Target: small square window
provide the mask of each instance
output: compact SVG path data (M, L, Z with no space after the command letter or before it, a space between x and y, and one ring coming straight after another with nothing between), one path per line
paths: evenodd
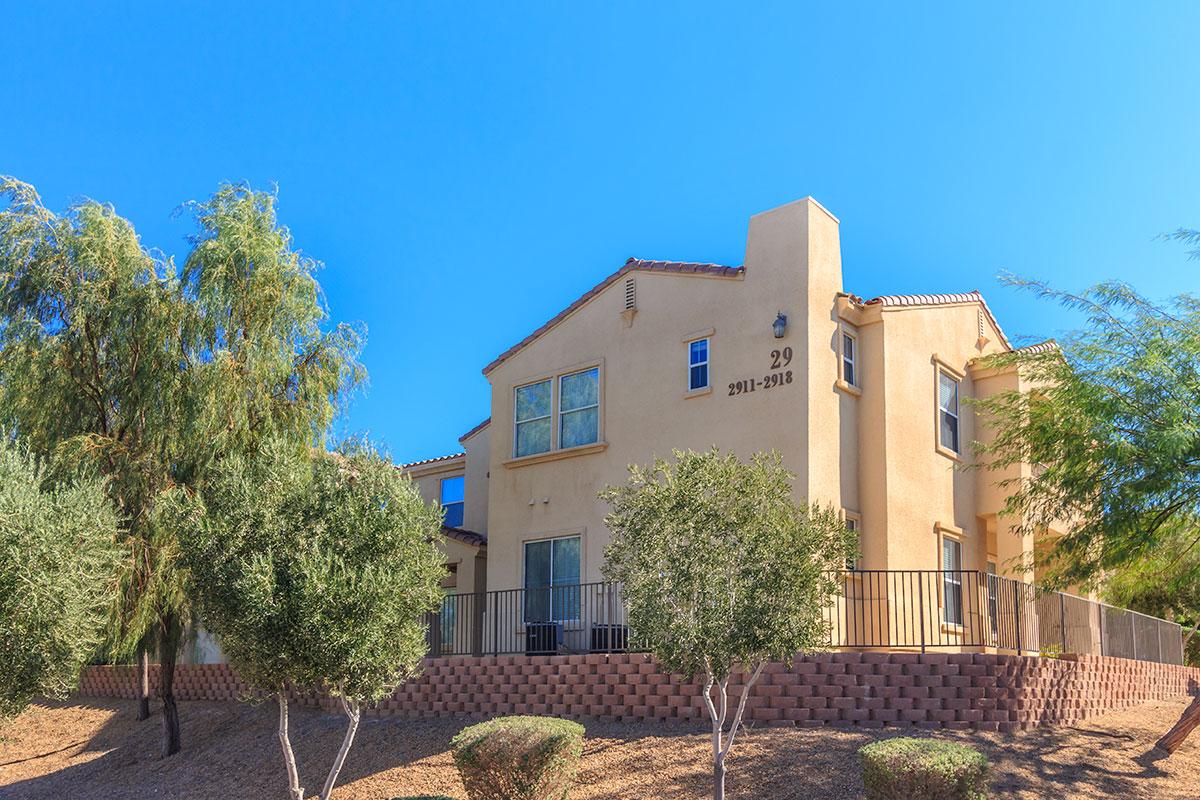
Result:
M939 445L955 453L960 453L959 381L939 369L938 376L938 427Z
M689 342L689 392L709 388L709 338L704 338Z

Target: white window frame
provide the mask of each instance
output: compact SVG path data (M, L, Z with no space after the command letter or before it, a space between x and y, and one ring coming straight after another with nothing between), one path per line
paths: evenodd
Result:
M939 549L938 553L939 567L942 573L941 587L942 605L941 621L943 625L959 628L963 627L965 623L965 594L963 590L962 570L964 548L962 539L943 532L939 538ZM945 552L947 543L953 544L956 549L957 561L957 570L945 570ZM958 599L958 619L948 618L951 607L948 601L948 590L949 586L956 586Z
M961 410L961 400L962 378L943 367L939 366L936 371L937 380L935 389L936 421L936 434L938 447L946 452L958 455L962 455L962 442L963 436ZM955 420L956 441L953 446L942 440L942 414L947 414ZM952 381L955 387L954 396L954 411L943 408L941 399L943 378Z
M712 387L711 364L711 336L700 336L686 341L687 375L687 391L690 393L707 391ZM691 358L692 345L703 340L705 344L704 361L692 363ZM705 384L701 386L692 386L692 373L693 369L700 366L705 366Z
M859 340L857 334L842 326L840 330L839 349L839 374L843 382L855 388L861 388L861 379L858 361L859 347ZM851 342L852 352L848 359L846 352L846 342L848 338ZM851 379L846 376L847 361L853 374Z
M862 563L861 537L862 533L861 515L857 513L843 510L843 519L847 529L855 533L858 544L858 555L852 560L847 559L846 568L851 574L857 575L863 570Z
M591 366L559 374L556 378L555 392L552 393L552 407L557 413L558 423L556 427L555 436L552 440L552 449L561 449L562 435L562 428L565 415L596 408L596 428L594 440L574 447L586 447L599 442L601 425L600 412L601 391L600 386L601 374L599 366ZM596 375L596 402L590 405L569 409L564 411L561 407L561 383L567 378L594 371Z
M512 449L513 457L530 457L543 454L555 450L555 434L553 422L556 404L555 392L557 381L551 376L521 383L513 388L513 436ZM548 414L523 420L517 420L518 406L517 395L520 390L535 386L542 383L550 383L550 406ZM547 419L551 419L551 435L548 449L534 453L518 454L518 426Z
M545 543L550 543L550 584L546 587L532 587L536 589L550 589L549 620L534 620L534 624L545 622L557 623L565 626L579 623L582 615L582 589L584 570L584 538L582 533L571 533L522 541L521 578L522 595L521 602L521 625L530 623L526 616L527 608L525 595L530 589L527 583L528 575L527 549L529 545ZM580 586L580 597L577 607L578 614L574 617L561 619L555 617L554 608L554 585L553 581L554 571L553 560L554 549L553 542L573 539L579 541L578 555L579 584L560 584L560 586Z

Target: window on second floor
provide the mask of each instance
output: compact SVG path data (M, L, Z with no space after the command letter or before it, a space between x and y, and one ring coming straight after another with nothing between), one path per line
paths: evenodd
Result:
M847 385L859 387L859 379L857 369L857 340L855 336L849 333L843 332L841 346L841 378Z
M449 478L442 479L440 483L440 502L444 512L444 524L450 527L462 527L464 518L464 495L465 483L463 475Z
M514 401L514 458L592 444L599 441L600 401L599 368L595 367L516 387Z
M559 448L567 448L581 446L597 442L599 429L599 369L593 368L583 371L561 376L559 380L560 389L559 398Z
M696 391L709 388L709 338L701 338L688 343L688 354L689 374L688 391Z
M959 381L944 371L938 370L938 442L940 446L955 453L960 453Z
M552 383L549 379L517 388L515 392L515 430L514 455L517 457L550 451L552 444Z

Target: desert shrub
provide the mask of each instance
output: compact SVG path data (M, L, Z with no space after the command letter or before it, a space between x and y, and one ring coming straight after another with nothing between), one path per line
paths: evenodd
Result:
M985 755L967 746L945 741L900 737L872 743L858 750L867 800L981 800L987 797L988 762Z
M574 782L583 747L584 727L575 722L549 717L515 716L499 718L465 728L451 742L454 760L470 800L561 800L567 797Z

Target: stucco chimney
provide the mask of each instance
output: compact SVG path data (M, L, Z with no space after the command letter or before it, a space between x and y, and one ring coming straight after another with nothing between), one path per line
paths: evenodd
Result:
M839 469L838 437L828 432L838 430L840 413L837 398L832 388L837 379L836 336L836 297L842 289L839 220L811 197L806 198L751 216L746 251L746 281L752 288L765 321L779 310L788 316L787 344L804 357L803 382L797 417L805 429L806 446L801 454L786 454L789 465L797 474L797 493L806 498L841 505Z

